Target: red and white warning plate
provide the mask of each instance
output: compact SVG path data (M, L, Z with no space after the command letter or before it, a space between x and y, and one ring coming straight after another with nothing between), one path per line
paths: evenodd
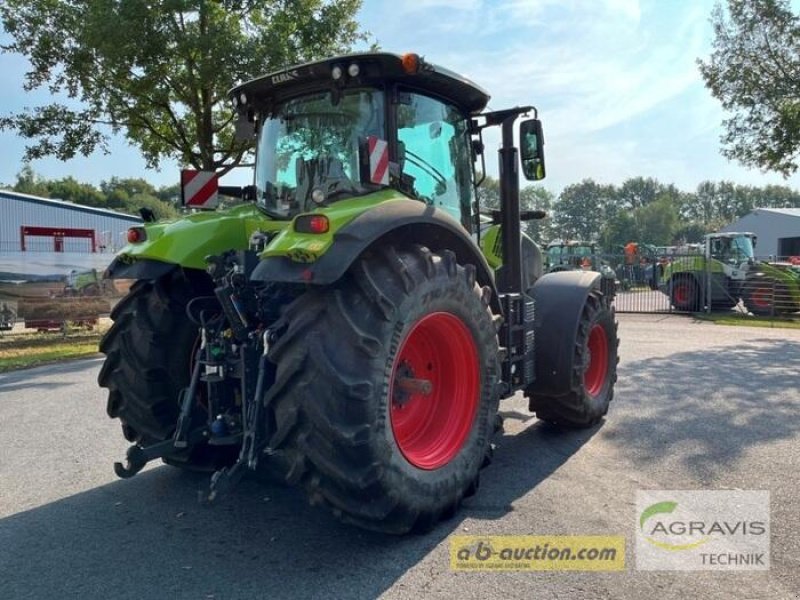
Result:
M388 165L389 161L387 141L374 136L368 136L367 141L369 154L370 172L370 181L375 184L388 185L389 181L389 172Z
M186 169L181 171L181 179L182 201L183 205L189 207L199 209L213 209L217 207L218 203L218 181L217 174L212 171L203 171Z

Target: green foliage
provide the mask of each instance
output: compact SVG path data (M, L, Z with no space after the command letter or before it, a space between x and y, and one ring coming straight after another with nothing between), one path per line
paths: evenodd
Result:
M618 252L625 243L633 241L655 245L668 245L700 241L705 233L715 231L759 207L800 207L800 193L783 186L768 185L762 188L734 184L730 182L702 182L694 193L681 192L673 184L664 184L652 178L637 177L626 181L619 186L599 184L590 179L565 187L553 207L551 238L576 239L599 242L606 251Z
M5 0L0 3L0 17L11 40L3 49L25 55L31 62L24 89L46 88L55 96L66 100L0 118L0 129L11 129L32 142L26 148L26 160L52 155L62 160L108 148L109 132L123 133L141 152L151 168L167 157L199 169L220 171L221 176L240 162L250 147L235 140L226 92L236 83L290 65L347 51L355 41L366 39L354 19L362 0L265 0L257 3L250 0L124 0Z
M520 202L521 210L530 210L534 209L543 210L548 213L548 217L541 220L535 220L523 222L522 226L525 233L538 243L544 245L554 237L552 213L553 206L555 202L555 196L548 190L540 186L532 186L523 187L520 191Z
M540 186L527 186L520 189L520 210L543 210L550 213L555 202L555 197L551 192ZM499 181L493 177L487 176L484 181L478 189L479 204L482 211L486 211L500 208L500 188ZM522 227L524 232L539 243L546 243L552 236L552 219L550 215L547 219L523 222Z
M608 214L616 214L617 200L617 192L613 186L599 184L590 179L586 179L581 182L565 187L559 197L555 212L553 225L559 237L566 239L574 239L590 241L599 239Z
M662 196L650 203L634 211L634 219L636 223L637 239L644 241L649 244L658 245L668 245L672 243L678 217L676 208L669 196Z
M151 195L143 193L132 195L124 204L123 209L132 214L139 214L139 208L149 208L158 220L171 219L179 218L180 214L179 211L173 205L166 203Z
M113 177L109 180L100 182L99 189L92 184L79 182L72 177L53 180L48 180L36 174L29 165L25 165L18 175L14 191L55 199L59 199L77 204L101 208L107 208L138 215L140 207L150 208L158 219L171 219L179 216L179 212L174 203L170 201L161 200L162 197L171 197L176 186L168 186L158 189L144 179Z
M16 192L45 197L49 197L49 192L46 180L34 172L30 165L26 164L17 175L17 180L13 188Z
M777 172L787 176L797 171L800 147L800 19L793 12L789 0L727 0L726 8L716 5L711 17L714 33L712 54L707 61L699 61L700 70L706 85L713 95L732 116L723 121L722 152L726 157L738 160L743 164Z

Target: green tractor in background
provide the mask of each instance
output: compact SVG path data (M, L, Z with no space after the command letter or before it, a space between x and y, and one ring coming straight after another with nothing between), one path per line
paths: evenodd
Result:
M574 270L595 271L601 274L601 286L605 294L612 298L616 291L616 274L606 261L601 258L600 251L596 243L576 240L564 240L556 239L547 244L545 251L545 269L549 273Z
M129 242L107 270L110 277L138 280L112 313L114 324L100 344L106 358L98 382L108 390L108 411L132 443L125 463L114 464L119 477L131 477L153 458L188 468L213 470L207 497L211 501L252 469L305 489L312 504L324 505L345 522L390 533L424 530L455 511L478 487L479 470L491 461L491 437L501 428L498 401L522 390L539 418L567 427L592 427L605 415L613 395L618 357L617 324L597 272L542 273L541 251L520 232L520 219L544 218L540 211L519 212L519 168L530 181L545 175L542 126L536 117L519 122L520 151L515 145L515 121L533 107L483 112L490 96L477 85L414 54L369 53L338 57L295 67L249 81L231 90L240 134L256 141L255 185L225 192L256 200L224 211L194 213L176 221L147 223L128 232ZM482 131L500 127L501 209L482 215L476 200L476 161L484 163ZM482 216L493 223L481 231Z
M800 311L800 275L790 267L779 266L756 260L754 254L756 236L751 233L732 232L707 234L702 249L695 255L676 257L664 267L659 289L670 297L670 302L677 310L695 312L705 308L729 310L742 300L749 311L757 315L780 315Z

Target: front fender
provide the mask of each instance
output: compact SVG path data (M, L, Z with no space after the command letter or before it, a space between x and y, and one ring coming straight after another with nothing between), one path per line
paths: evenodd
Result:
M590 292L594 289L600 290L601 274L591 271L567 271L544 274L527 293L535 300L535 344L536 380L525 392L530 395L562 396L568 393L571 388L575 353L574 346L583 309Z

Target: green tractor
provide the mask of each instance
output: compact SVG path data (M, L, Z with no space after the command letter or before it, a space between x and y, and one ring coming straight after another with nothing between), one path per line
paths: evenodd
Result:
M556 272L574 270L589 270L599 272L601 276L601 286L604 292L611 297L615 296L616 286L616 275L614 271L600 256L600 250L594 242L590 242L575 240L563 240L557 239L548 243L545 249L545 268L547 272Z
M751 233L730 232L706 234L702 249L698 248L696 255L676 257L664 267L659 289L670 297L670 302L677 310L695 312L708 306L712 309L730 309L742 300L750 312L757 315L786 314L800 311L800 275L791 268L759 261L754 258L756 236Z
M231 91L241 136L254 136L256 151L254 185L225 192L255 200L223 211L194 213L172 222L152 222L129 230L128 243L107 270L111 277L138 280L112 313L114 324L100 344L106 358L98 382L108 390L108 414L119 419L131 447L115 471L125 479L157 457L174 466L212 471L207 500L223 494L251 469L304 488L312 504L325 506L347 523L390 533L429 529L477 490L479 470L491 461L493 435L502 427L498 401L522 391L539 418L567 427L590 427L602 420L612 399L618 359L617 324L596 272L542 273L541 251L520 232L520 219L544 218L541 212L519 212L519 170L531 181L544 178L543 131L532 106L483 113L490 96L475 84L414 54L369 53L344 56L298 66L241 84ZM486 213L493 225L481 232L481 212L476 203L476 161L484 162L482 131L495 126L501 129L500 167L502 209ZM516 119L531 111L535 117L519 122L520 150L514 145Z

